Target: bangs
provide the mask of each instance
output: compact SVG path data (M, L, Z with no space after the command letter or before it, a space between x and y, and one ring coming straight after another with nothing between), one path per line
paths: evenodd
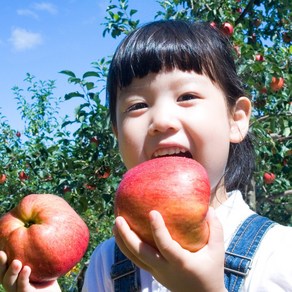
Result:
M208 50L208 45L205 40L206 30L202 34L199 29L194 33L191 26L182 21L170 22L170 25L164 26L164 20L155 24L155 26L147 25L143 28L132 33L131 37L126 39L118 49L118 53L115 57L116 60L114 68L116 79L116 85L121 88L125 87L131 84L133 78L141 78L150 73L157 73L162 70L169 71L176 68L182 71L193 71L199 74L205 74L213 81L215 81L213 61L214 62L211 50ZM208 29L212 30L211 26L201 24L201 29L204 30Z

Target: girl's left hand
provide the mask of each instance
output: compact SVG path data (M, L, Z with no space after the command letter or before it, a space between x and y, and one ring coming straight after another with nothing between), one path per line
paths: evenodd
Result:
M193 253L184 249L175 241L171 237L164 223L164 221L160 213L156 211L151 211L149 217L153 235L158 250L141 241L137 234L132 231L123 217L117 217L115 225L113 229L117 244L125 255L138 266L152 274L159 282L171 291L182 291L186 292L205 291L226 291L224 284L224 246L222 226L216 216L213 208L209 208L207 216L207 220L210 230L210 235L208 243L203 248L198 251Z

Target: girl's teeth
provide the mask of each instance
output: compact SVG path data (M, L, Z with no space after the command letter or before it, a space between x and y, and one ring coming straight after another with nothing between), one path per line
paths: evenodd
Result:
M154 157L156 157L168 155L173 155L181 153L185 153L186 151L185 149L181 149L181 148L176 147L174 148L162 149L158 150L154 153Z

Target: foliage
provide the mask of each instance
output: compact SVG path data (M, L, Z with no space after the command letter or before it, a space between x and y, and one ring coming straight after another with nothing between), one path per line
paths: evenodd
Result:
M108 109L104 103L105 83L109 60L102 59L93 63L93 69L79 77L69 70L62 71L68 78L68 82L76 86L76 91L64 93L64 99L56 98L53 93L55 81L36 81L34 77L28 74L26 78L27 86L26 91L17 87L13 89L20 113L25 126L23 133L11 128L5 116L0 114L0 175L5 174L8 178L0 186L0 216L15 206L22 197L31 193L53 193L64 197L84 219L90 228L91 236L90 247L82 262L59 281L64 291L78 291L76 282L82 281L82 269L96 245L110 236L113 217L112 199L119 180L125 170L120 158L108 116ZM286 0L273 1L241 0L212 1L208 0L195 1L191 0L159 0L161 8L152 19L187 19L208 21L220 29L226 21L234 27L234 33L230 35L230 40L233 45L239 72L242 78L247 93L252 100L254 106L251 130L256 140L257 166L253 183L246 194L251 206L260 213L286 225L292 225L291 166L291 116L292 112L291 93L291 60L292 47L291 2ZM110 0L104 25L104 36L109 34L114 38L128 33L139 25L140 21L134 18L138 10L130 8L128 0ZM58 110L61 104L75 98L79 103L73 120L60 117ZM284 77L284 87L275 91L271 86L272 77ZM276 175L275 182L268 184L264 181L263 174L270 171ZM22 170L26 176L18 176Z

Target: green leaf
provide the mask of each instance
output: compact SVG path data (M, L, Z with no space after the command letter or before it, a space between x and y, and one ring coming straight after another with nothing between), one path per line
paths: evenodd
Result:
M88 77L100 77L100 76L97 72L93 71L89 71L85 73L84 72L82 79L84 79Z
M68 70L63 70L59 72L59 73L67 75L71 77L76 77L76 76L72 71Z
M68 94L65 94L64 98L66 99L64 100L68 100L75 97L82 97L82 98L85 96L77 91L76 92L72 92Z

